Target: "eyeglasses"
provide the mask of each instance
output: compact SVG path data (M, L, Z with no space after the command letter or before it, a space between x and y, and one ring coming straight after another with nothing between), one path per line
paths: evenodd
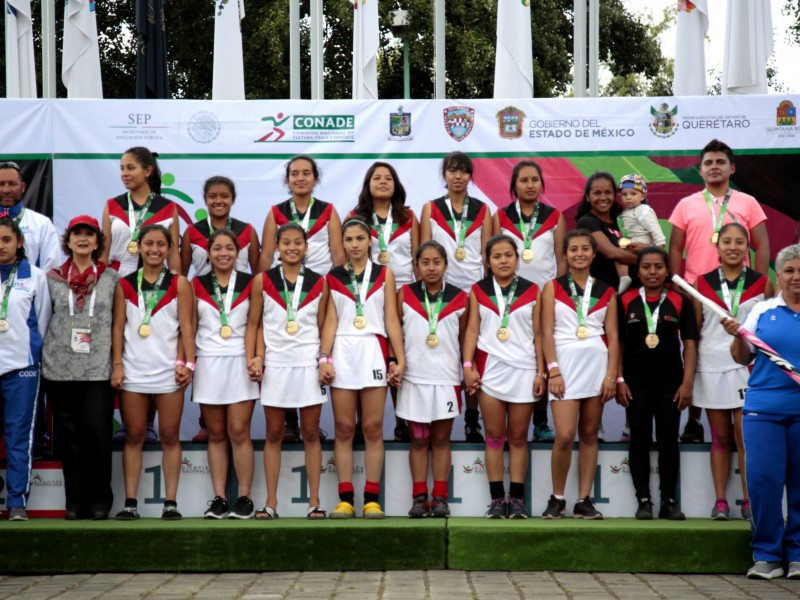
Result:
M0 162L0 169L13 169L19 172L21 172L21 167L15 162L10 161L6 161L4 162Z

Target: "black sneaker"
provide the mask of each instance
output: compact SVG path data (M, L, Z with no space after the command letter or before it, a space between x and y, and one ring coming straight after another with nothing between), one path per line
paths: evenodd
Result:
M365 442L362 425L360 421L356 423L354 433L353 440L353 444L365 444Z
M484 443L484 438L481 432L481 427L478 421L473 422L465 422L465 441L469 443Z
M523 499L513 497L509 497L507 506L508 518L511 519L528 519L528 514L525 508L524 501Z
M115 515L116 520L126 521L130 521L139 519L140 517L136 506L127 506L124 508Z
M690 418L688 420L683 433L680 437L680 443L691 444L700 444L704 442L704 429L701 422Z
M542 519L560 519L565 515L566 509L566 499L558 499L553 495L551 495L548 501L547 508L542 514Z
M431 516L437 518L444 518L450 516L450 511L448 503L446 499L440 496L435 496L431 504Z
M418 495L413 498L412 506L408 513L409 518L425 518L430 516L430 508L426 495Z
M284 443L295 443L301 441L301 435L299 429L298 422L290 423L286 422L283 440Z
M489 510L485 513L485 517L489 519L504 519L507 515L507 501L503 498L493 498L489 506Z
M216 496L212 501L208 502L209 508L204 513L204 518L209 519L225 519L229 514L229 505L227 501L220 496Z
M245 496L241 496L236 501L229 515L229 518L234 519L249 519L253 516L255 511L253 503L251 499Z
M678 508L674 499L662 499L658 518L663 519L681 521L686 519L685 515Z
M603 519L602 513L597 510L592 500L588 496L576 503L574 507L573 512L575 518L582 518L586 520L598 520Z
M177 509L177 503L174 501L166 501L163 506L161 518L163 520L182 520L182 515Z
M654 516L653 513L653 505L649 498L643 498L638 500L638 508L635 514L635 518L638 520L652 520Z

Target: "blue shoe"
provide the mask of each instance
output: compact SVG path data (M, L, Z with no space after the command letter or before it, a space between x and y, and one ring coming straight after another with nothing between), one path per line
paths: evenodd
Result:
M553 442L555 438L554 432L547 423L542 423L534 426L533 433L533 442Z

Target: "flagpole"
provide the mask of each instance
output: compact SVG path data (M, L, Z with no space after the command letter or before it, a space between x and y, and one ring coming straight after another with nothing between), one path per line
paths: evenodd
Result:
M299 17L300 5L299 0L289 0L290 47L290 99L301 99L300 61L300 52L301 48L300 37L300 15Z
M42 16L42 98L56 98L56 57L55 46L56 42L55 13L55 0L42 0L41 12Z
M435 75L435 99L444 99L446 96L446 83L445 79L446 75L445 48L445 0L434 0L434 33Z
M574 34L573 39L573 94L575 98L586 97L586 0L574 0L573 17Z
M588 59L589 67L589 97L598 97L599 58L599 0L589 0L589 21L588 25L589 33Z
M311 0L311 99L324 99L324 84L323 79L324 63L323 59L322 28L323 9L322 0Z

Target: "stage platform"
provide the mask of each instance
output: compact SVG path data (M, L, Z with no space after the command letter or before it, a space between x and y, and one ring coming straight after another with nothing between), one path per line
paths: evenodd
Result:
M294 571L383 570L438 570L442 569L680 573L743 573L751 564L748 523L740 520L725 522L696 519L678 522L656 520L647 522L621 518L590 522L573 519L547 521L537 518L515 521L462 518L413 520L391 516L383 521L352 520L315 522L297 518L283 518L273 521L216 521L193 518L167 523L154 518L131 522L66 521L52 518L0 523L2 543L0 570L5 573Z

